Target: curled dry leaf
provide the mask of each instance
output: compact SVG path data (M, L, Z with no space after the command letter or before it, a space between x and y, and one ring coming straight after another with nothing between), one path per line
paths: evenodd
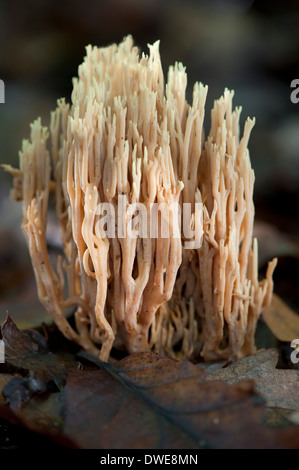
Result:
M15 324L9 314L1 329L1 335L5 345L5 363L0 365L0 416L10 422L19 424L30 430L55 437L59 436L59 440L63 442L64 438L60 432L62 420L61 414L63 403L63 393L54 393L62 389L65 383L67 375L70 370L77 370L80 365L78 362L69 361L50 352L47 346L45 337L35 330L20 331Z
M263 320L264 320L268 327L277 338L281 341L286 342L290 342L294 339L299 338L299 315L294 312L279 296L273 294L272 301L270 305L264 308L262 315Z
M2 339L5 345L5 363L2 367L2 370L11 366L24 372L29 371L35 379L45 383L46 385L50 382L54 383L59 389L64 385L67 374L70 370L78 369L80 366L79 362L70 361L53 354L48 348L46 342L45 337L35 330L31 330L23 331L19 330L9 315L1 328Z

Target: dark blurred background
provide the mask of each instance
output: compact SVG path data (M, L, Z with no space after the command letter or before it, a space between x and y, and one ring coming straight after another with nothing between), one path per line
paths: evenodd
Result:
M85 46L90 43L101 47L120 40L130 33L142 51L147 51L147 44L159 39L164 74L174 61L181 61L186 66L188 75L188 97L191 98L194 81L201 81L209 86L207 109L207 123L212 102L221 95L225 87L235 90L234 105L243 105L242 125L247 116L256 116L256 124L250 140L250 153L256 176L255 194L256 216L256 232L260 241L260 266L262 271L267 260L276 255L280 256L279 267L275 273L276 291L295 307L299 306L298 228L299 180L299 106L290 102L291 81L299 77L299 1L209 0L111 0L107 1L93 0L82 2L50 0L0 1L0 77L5 83L5 104L0 104L0 162L18 165L18 153L23 138L28 137L30 121L41 115L44 124L49 124L49 112L55 108L57 98L64 96L69 100L72 88L72 77L77 74L77 68L85 54ZM20 229L21 206L9 200L11 177L0 170L0 323L4 319L7 308L21 326L50 319L38 303L29 259Z

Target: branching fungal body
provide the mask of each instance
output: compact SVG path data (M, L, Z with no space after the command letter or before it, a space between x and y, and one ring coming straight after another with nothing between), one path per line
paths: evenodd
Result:
M52 114L50 128L43 127L39 118L32 124L30 140L25 140L20 155L20 169L4 166L14 177L13 198L23 201L23 229L28 245L36 278L39 298L63 334L89 352L108 361L112 347L132 352L153 350L165 356L197 358L200 354L206 360L239 357L253 352L256 323L263 307L270 302L273 288L272 275L277 260L269 263L265 280L258 282L257 241L252 239L254 216L253 193L254 177L247 146L254 120L247 119L242 137L238 138L240 108L232 109L233 92L226 90L212 110L210 132L205 140L203 126L207 87L199 83L194 85L192 105L188 104L185 97L187 78L184 67L179 62L169 69L167 81L165 86L157 42L149 47L150 53L141 57L131 38L127 36L121 44L102 48L87 46L87 54L74 82L71 107L62 99ZM147 219L146 233L130 236L117 230L103 230L109 221L109 207L113 209L115 226L127 214L126 209L135 202L143 205ZM182 232L179 211L170 217L171 207L190 204L190 229L195 227L195 206L198 202L203 206L202 242L199 247L189 248ZM54 269L50 262L46 239L48 205L53 202L61 233L63 253ZM154 203L159 204L158 236L151 237L149 216ZM75 307L75 327L71 326L65 314L66 308ZM161 236L161 225L167 220L168 237ZM106 216L101 219L99 204L106 209Z

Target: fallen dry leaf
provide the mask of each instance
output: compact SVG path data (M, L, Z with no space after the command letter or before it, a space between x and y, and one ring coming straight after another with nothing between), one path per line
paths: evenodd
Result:
M259 397L253 392L253 384L246 380L233 385L228 385L220 381L216 382L207 380L208 374L186 360L180 362L167 358L162 358L150 353L132 355L115 364L109 364L91 359L105 370L71 373L66 384L65 434L81 448L156 448L183 447L187 444L189 448L246 448L299 447L299 437L298 428L270 429L263 424L264 408Z
M278 352L274 349L269 349L245 358L241 359L228 367L211 370L207 377L208 381L220 380L232 384L245 380L252 380L255 385L255 389L261 396L265 398L268 407L284 408L290 410L299 410L299 372L295 370L285 369L277 369L276 367L278 360Z
M273 294L272 303L262 311L262 317L265 322L274 335L281 341L286 342L290 342L294 339L299 339L299 315L294 312L279 296Z
M2 339L5 345L5 364L0 364L0 371L4 372L12 366L20 371L24 371L27 378L26 370L31 373L30 378L45 384L46 389L52 382L56 387L60 388L64 385L67 374L70 370L78 369L80 366L79 362L70 361L53 354L48 348L46 342L45 337L35 330L31 330L23 331L19 330L9 315L3 324L1 330Z
M173 449L177 448L188 449L195 449L201 446L198 442L178 427L174 426L160 414L156 412L139 397L132 393L104 371L98 370L90 372L82 371L78 374L71 374L67 382L64 413L65 419L64 434L73 442L75 447L87 449L151 449L155 448L162 449Z
M2 326L1 331L2 339L5 345L5 363L0 365L0 377L5 377L5 384L2 380L2 396L9 404L10 410L14 412L21 412L23 405L27 402L32 404L32 399L37 395L45 394L47 392L54 392L64 387L67 375L70 370L76 370L80 365L78 362L70 361L53 354L47 347L45 337L35 330L21 331L17 327L9 315Z
M78 363L62 359L59 355L50 353L45 344L45 340L39 333L19 331L10 318L2 329L8 352L8 360L0 380L0 417L37 433L48 436L65 447L89 449L188 449L211 448L299 448L299 426L271 427L266 424L265 403L257 391L264 395L272 406L279 406L278 413L284 408L297 409L298 405L295 395L298 384L294 377L295 371L275 371L276 353L272 351L258 354L229 366L204 370L186 360L178 361L168 358L162 358L152 353L134 354L114 363L104 363L81 352L80 359L83 369L78 370ZM282 394L283 384L295 388ZM48 387L51 382L57 383L56 387ZM44 386L35 387L39 380ZM271 403L269 396L274 393ZM249 360L256 361L253 365Z

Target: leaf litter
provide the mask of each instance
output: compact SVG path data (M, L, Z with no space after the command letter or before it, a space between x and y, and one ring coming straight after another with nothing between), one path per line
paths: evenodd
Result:
M162 358L153 353L140 353L131 355L112 363L104 363L83 352L71 359L49 350L45 336L35 330L19 330L9 316L2 326L2 338L5 343L6 363L0 365L0 417L37 433L48 436L65 447L89 449L179 449L222 448L299 448L299 428L296 419L288 419L288 414L295 417L299 410L299 376L297 370L277 369L278 351L273 348L261 351L233 363L200 364L196 365L187 360L179 361L168 358Z

